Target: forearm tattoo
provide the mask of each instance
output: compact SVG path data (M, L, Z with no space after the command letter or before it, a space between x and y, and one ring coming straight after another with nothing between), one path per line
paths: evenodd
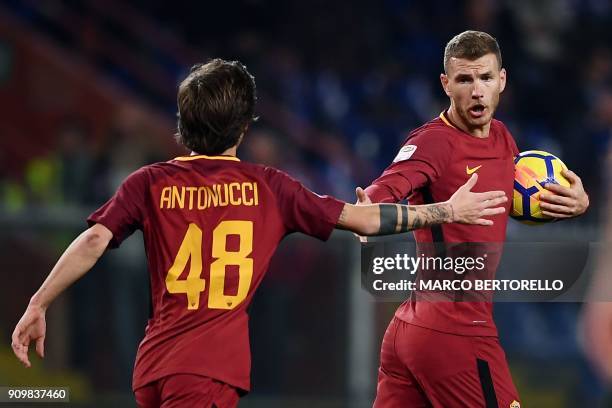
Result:
M424 227L425 223L423 219L416 208L414 207L409 207L409 215L413 229L419 229Z
M379 204L380 216L380 227L377 235L385 235L405 232L416 229L423 228L452 221L452 207L446 203L414 206L410 206L395 204Z

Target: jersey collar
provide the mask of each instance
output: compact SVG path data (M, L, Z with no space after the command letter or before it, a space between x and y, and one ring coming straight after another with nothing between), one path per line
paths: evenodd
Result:
M444 124L454 129L463 134L471 137L477 139L485 141L490 140L491 133L492 129L493 123L491 120L491 126L489 131L489 135L487 137L481 138L476 137L465 131L461 129L453 123L447 115L447 111L445 110L440 113L439 117Z
M460 130L454 125L453 125L451 121L446 116L446 111L442 111L439 116L440 119L448 126L457 130Z
M192 155L190 156L184 156L176 157L175 160L184 161L188 161L200 159L215 160L240 161L240 159L234 156L218 156L196 155Z

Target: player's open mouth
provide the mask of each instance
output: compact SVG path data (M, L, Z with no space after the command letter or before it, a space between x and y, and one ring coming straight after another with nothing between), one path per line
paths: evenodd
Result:
M472 117L478 118L483 116L485 112L486 108L484 105L480 104L476 104L469 108L469 111Z

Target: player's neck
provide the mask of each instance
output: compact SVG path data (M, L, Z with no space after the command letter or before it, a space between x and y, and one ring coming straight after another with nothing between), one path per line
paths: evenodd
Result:
M237 145L235 145L224 151L221 155L226 156L231 156L236 157L237 155Z
M237 145L234 146L229 148L220 154L214 156L230 156L237 157ZM199 155L201 155L193 150L190 155L192 156Z
M485 124L485 125L477 127L470 127L465 123L457 112L454 106L452 104L446 112L446 115L453 125L466 133L478 138L487 138L489 135L490 125L490 121Z

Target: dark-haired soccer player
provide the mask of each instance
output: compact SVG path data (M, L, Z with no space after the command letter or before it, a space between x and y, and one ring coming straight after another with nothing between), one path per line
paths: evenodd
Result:
M260 165L242 162L236 156L236 150L254 117L256 96L254 79L241 63L216 59L204 65L195 66L178 90L178 140L192 151L192 155L143 167L129 176L110 200L87 219L91 226L70 245L32 299L12 335L12 347L19 360L29 367L28 347L34 341L39 355L44 355L45 313L52 301L65 289L89 270L108 247L116 247L137 228L143 231L151 284L153 312L138 350L133 379L133 387L139 407L235 407L240 395L250 389L250 357L247 308L281 239L291 232L298 231L325 240L335 227L366 235L388 234L410 230L417 226L456 222L490 226L493 221L483 218L500 214L507 199L503 192L471 193L478 177L472 177L446 202L424 206L376 205L359 207L313 193L281 171Z
M444 53L444 73L439 76L445 92L450 99L450 107L436 118L411 132L391 165L365 191L358 189L358 200L363 203L398 202L406 198L413 204L422 204L445 201L461 185L475 173L481 178L477 188L500 190L511 196L513 188L514 168L513 158L518 152L514 139L503 123L492 118L506 83L506 72L502 65L500 49L496 40L485 32L466 31L449 40ZM375 408L417 407L487 407L520 408L520 400L509 371L492 316L492 304L483 302L418 302L411 298L399 307L383 339ZM418 243L501 242L505 240L508 210L493 217L495 223L490 229L477 225L439 225L416 230L415 238ZM554 184L547 187L553 194L541 195L543 213L556 218L567 218L582 214L588 206L588 198L577 175L570 171L563 174L571 182L571 189Z

